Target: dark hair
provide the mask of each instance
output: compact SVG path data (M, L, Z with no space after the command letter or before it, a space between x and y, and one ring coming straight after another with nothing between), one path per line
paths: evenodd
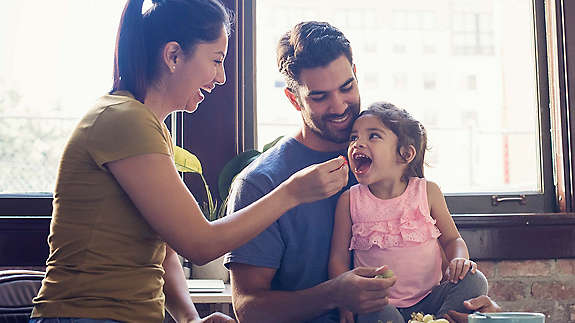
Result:
M348 40L341 31L326 22L309 21L299 23L281 37L277 50L277 62L279 71L285 76L287 85L290 90L295 91L300 83L299 77L302 69L321 67L327 66L329 63L343 55L345 55L349 62L353 65L352 51Z
M359 114L358 118L364 115L372 115L378 117L380 121L398 137L397 153L405 162L408 159L401 152L402 148L406 149L411 145L415 148L416 152L415 158L411 161L401 179L406 181L411 177L424 177L424 158L427 147L427 133L423 125L415 119L404 109L398 108L393 104L386 102L375 102Z
M117 34L114 62L114 81L111 93L120 90L126 90L131 92L137 100L143 102L148 86L158 77L160 53L164 45L171 41L176 41L187 54L192 53L196 44L203 42L213 42L220 37L223 27L228 35L231 31L232 13L217 0L154 0L151 8L142 15L142 7L144 0L128 0L123 11Z

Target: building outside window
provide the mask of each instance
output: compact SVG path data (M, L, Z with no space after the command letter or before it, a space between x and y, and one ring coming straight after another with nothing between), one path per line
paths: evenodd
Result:
M494 55L495 46L494 41L494 27L492 15L498 13L486 12L478 12L458 11L452 13L453 43L453 51L455 55Z

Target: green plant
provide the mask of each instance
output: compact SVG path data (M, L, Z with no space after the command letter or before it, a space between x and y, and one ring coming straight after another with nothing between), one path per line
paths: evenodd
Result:
M236 176L246 167L264 152L276 144L283 136L280 136L273 141L265 145L261 152L254 149L245 151L230 159L224 166L218 177L218 188L221 201L224 201L218 206L218 202L213 200L209 187L203 175L201 163L195 155L180 147L174 146L174 158L177 170L181 172L189 172L198 174L201 178L203 182L207 198L207 202L201 202L200 207L205 217L210 221L226 216L226 206L229 192L232 183Z
M210 221L212 221L218 218L217 205L218 204L213 201L209 187L202 172L202 168L201 163L196 156L185 149L178 146L174 146L174 159L177 170L184 173L189 172L198 174L201 178L204 185L205 191L207 198L207 202L203 202L199 205L205 217Z
M220 173L218 180L218 186L220 197L222 201L226 201L228 196L231 185L236 176L246 167L264 152L275 145L283 136L279 136L274 140L264 146L261 152L257 150L253 149L244 151L228 161Z

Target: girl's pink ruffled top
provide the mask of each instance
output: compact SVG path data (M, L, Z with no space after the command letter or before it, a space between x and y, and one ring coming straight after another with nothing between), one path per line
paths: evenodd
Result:
M389 290L389 303L397 307L408 307L414 305L427 296L433 287L439 284L442 277L441 266L442 259L441 248L437 239L441 234L435 225L436 220L431 217L427 199L426 180L422 178L411 177L405 191L400 196L386 200L380 199L373 195L367 186L360 184L353 186L350 190L350 208L352 223L352 235L350 250L354 250L354 267L364 266L375 267L386 265L394 271L397 280L394 286Z

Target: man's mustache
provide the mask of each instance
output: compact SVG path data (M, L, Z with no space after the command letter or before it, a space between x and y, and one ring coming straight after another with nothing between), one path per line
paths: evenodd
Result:
M341 114L331 114L325 115L323 119L325 120L332 119L336 119L344 117L347 115L351 115L352 114L351 109L352 111L352 107L350 106L347 107L345 111Z

